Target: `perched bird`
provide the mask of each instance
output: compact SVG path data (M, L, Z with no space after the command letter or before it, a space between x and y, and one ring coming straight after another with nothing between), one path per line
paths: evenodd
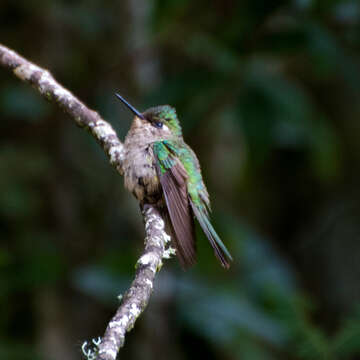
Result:
M208 192L202 178L199 162L194 152L183 140L182 131L175 109L168 105L154 107L140 113L121 96L116 93L115 95L136 115L124 142L125 152L123 167L125 187L138 199L142 207L147 204L155 204L161 210L171 234L178 258L183 268L193 265L196 261L194 218L196 218L214 250L216 256L224 268L229 268L232 257L212 226L209 219L210 204Z

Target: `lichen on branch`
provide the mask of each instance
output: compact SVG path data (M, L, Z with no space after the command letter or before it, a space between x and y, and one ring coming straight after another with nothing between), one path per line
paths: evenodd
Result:
M162 266L162 260L169 257L175 251L170 247L166 248L171 238L165 233L164 222L158 210L154 207L148 205L143 212L146 236L144 252L137 262L135 277L131 285L122 298L121 303L116 313L109 323L101 341L94 342L96 352L88 352L92 359L103 360L115 360L120 349L124 345L126 332L132 329L138 317L145 309L148 303L153 287L155 276ZM123 174L122 165L124 154L124 147L111 125L100 117L98 113L90 109L69 91L56 81L49 71L42 68L25 59L14 51L0 44L0 66L11 71L21 80L30 84L47 100L56 104L75 121L77 125L89 131L109 157L110 162L120 174Z
M118 138L116 133L110 124L101 118L98 113L90 109L69 91L56 81L49 71L36 65L22 57L12 50L0 44L0 65L12 71L19 79L32 85L45 99L58 105L75 121L77 125L88 130L100 144L109 158L111 163L117 170L122 175L123 145Z

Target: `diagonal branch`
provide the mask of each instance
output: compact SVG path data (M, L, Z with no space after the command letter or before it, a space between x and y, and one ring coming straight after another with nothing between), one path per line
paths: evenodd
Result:
M77 125L90 131L99 143L110 159L110 163L122 174L122 163L124 155L124 148L111 125L102 119L98 113L88 108L69 91L56 81L49 71L41 68L22 57L12 50L0 44L0 65L10 70L20 79L31 84L48 101L56 103L75 121Z
M155 207L148 207L144 212L145 228L146 232L145 245L145 251L137 263L135 278L122 299L122 304L118 309L115 315L109 323L104 336L99 346L98 355L98 360L115 360L119 350L124 344L126 331L130 330L134 325L136 320L148 303L153 286L155 275L162 265L161 259L166 255L165 244L170 241L170 237L164 232L164 223Z
M113 318L109 323L102 340L98 346L96 360L115 360L119 350L124 344L126 332L133 327L137 318L145 309L149 300L153 286L154 279L157 272L161 267L163 258L169 257L169 251L164 249L170 239L164 228L164 222L156 207L147 207L143 213L146 233L144 253L137 262L137 268L135 278L130 287L124 295L122 302ZM101 118L98 113L90 109L54 79L50 72L34 64L22 57L12 50L0 44L0 65L10 70L21 80L29 83L45 98L49 101L57 104L81 127L86 129L93 135L109 158L110 162L122 176L122 164L124 157L124 147L111 125Z

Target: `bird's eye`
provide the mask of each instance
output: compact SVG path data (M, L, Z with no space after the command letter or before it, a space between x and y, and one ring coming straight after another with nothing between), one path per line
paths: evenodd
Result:
M154 123L155 127L160 128L164 127L163 126L163 123L161 122L156 122Z

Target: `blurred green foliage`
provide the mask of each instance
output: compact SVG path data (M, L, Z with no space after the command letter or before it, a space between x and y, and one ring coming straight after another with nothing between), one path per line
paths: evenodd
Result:
M113 124L121 138L125 135L132 117L113 97L117 90L142 110L151 105L169 103L176 107L184 128L185 139L199 155L213 204L213 222L236 260L229 272L222 272L202 234L198 231L199 264L184 274L174 260L167 262L158 279L151 303L128 337L122 356L128 359L188 359L203 356L212 359L268 360L277 359L358 359L360 355L360 221L359 191L360 171L360 3L354 0L320 1L309 0L277 1L251 0L195 1L182 0L70 1L19 1L3 0L0 5L0 42L51 71L58 80ZM123 188L122 181L92 138L73 124L56 106L45 102L27 85L20 83L10 74L0 69L0 230L0 359L79 359L81 342L102 334L117 305L116 296L125 291L133 276L135 262L142 249L143 228L137 203Z

